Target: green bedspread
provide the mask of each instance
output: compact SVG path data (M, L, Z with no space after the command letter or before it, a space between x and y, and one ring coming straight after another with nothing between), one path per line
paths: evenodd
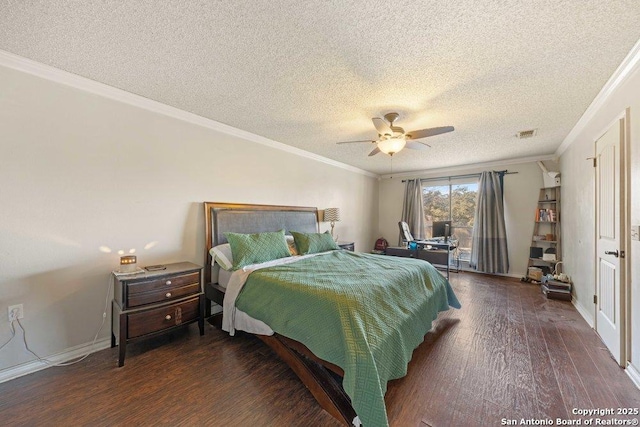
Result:
M430 264L421 260L366 254L338 250L289 264L261 269L250 274L236 302L236 307L270 326L275 332L305 344L315 355L344 369L343 385L360 420L365 427L388 426L384 398L388 381L405 375L414 349L422 342L438 313L451 307L460 308L460 304L447 280Z

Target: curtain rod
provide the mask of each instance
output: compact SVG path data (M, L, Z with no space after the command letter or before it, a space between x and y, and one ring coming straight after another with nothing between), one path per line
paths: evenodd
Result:
M420 181L434 181L446 179L450 180L453 178L463 178L480 177L481 173L476 173L472 174L468 174L448 176L441 177L427 178L420 178ZM493 171L498 173L502 173L505 175L513 174L517 174L519 172L508 172L508 170L504 170L500 171ZM402 180L403 184L407 180Z

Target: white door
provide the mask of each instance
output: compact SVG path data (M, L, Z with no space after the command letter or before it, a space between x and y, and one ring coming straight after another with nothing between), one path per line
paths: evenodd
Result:
M621 287L624 283L624 255L621 237L621 169L622 159L621 152L624 121L620 118L596 143L596 252L596 330L613 356L619 364L623 364L624 338L624 323Z

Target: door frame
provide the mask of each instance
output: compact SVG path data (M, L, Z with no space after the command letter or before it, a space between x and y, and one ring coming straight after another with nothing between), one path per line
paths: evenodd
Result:
M622 163L621 180L624 187L622 194L624 201L622 201L621 212L625 219L623 224L625 233L623 236L624 240L623 247L626 253L624 267L625 278L624 289L621 289L624 300L625 317L624 321L625 327L623 359L624 369L631 362L632 340L632 321L631 317L632 309L632 287L630 282L632 275L632 263L627 261L631 255L631 239L630 235L631 227L631 126L630 122L631 118L631 114L630 107L627 107L623 113L624 117L623 135L622 141L625 158Z
M630 219L631 199L629 190L631 181L630 160L630 108L627 107L623 112L615 117L605 128L593 142L594 158L597 159L597 141L605 135L608 130L622 120L620 148L620 207L620 250L624 252L625 256L620 258L620 322L621 334L620 365L625 368L631 359L631 287L628 281L631 276L631 263L627 262L630 252L631 243L627 233L630 228ZM599 213L598 208L598 186L596 168L594 167L594 206L595 213L594 234L594 263L598 262L597 246ZM594 296L598 294L598 270L597 267L594 271ZM594 303L593 315L594 321L594 330L597 331L597 314L598 305Z

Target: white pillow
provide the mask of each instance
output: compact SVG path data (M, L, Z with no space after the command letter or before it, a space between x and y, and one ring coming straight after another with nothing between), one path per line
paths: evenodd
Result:
M233 259L230 244L226 243L211 248L210 253L214 261L218 263L222 269L227 270L232 270L233 266Z
M285 239L287 243L291 256L294 256L299 255L297 249L294 238L292 235L285 235Z
M233 271L221 269L220 268L217 283L222 287L226 289L229 282L232 274L233 274Z

